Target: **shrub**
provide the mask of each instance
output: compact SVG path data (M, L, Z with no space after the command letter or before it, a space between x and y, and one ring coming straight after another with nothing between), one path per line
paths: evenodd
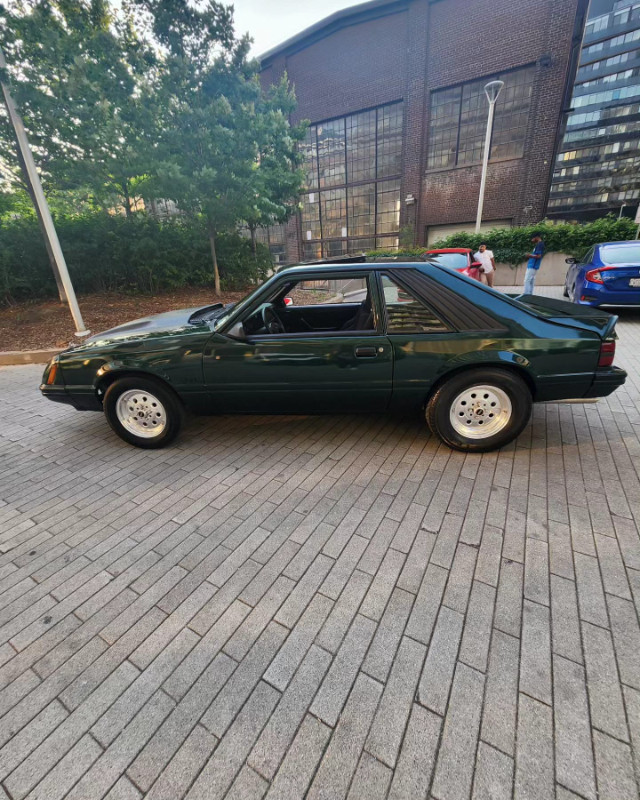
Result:
M582 257L591 246L600 242L631 240L635 239L637 227L633 220L625 218L619 220L614 216L610 215L590 223L582 224L544 222L537 225L502 229L495 229L479 234L463 232L457 233L429 245L428 249L467 247L475 249L483 242L493 251L497 262L515 266L525 261L525 255L531 251L531 234L536 231L542 234L547 252L559 252L576 257ZM427 247L398 251L380 250L367 253L371 257L413 258L422 255Z
M198 221L173 220L160 222L142 213L129 218L102 214L90 215L56 218L56 225L61 244L74 286L78 293L113 291L151 293L188 286L213 286L213 270L209 245L204 226ZM0 225L0 303L56 296L55 281L36 219L28 217L3 221ZM223 288L228 289L242 288L264 277L273 266L268 248L260 244L254 259L249 240L234 233L219 235L217 249Z

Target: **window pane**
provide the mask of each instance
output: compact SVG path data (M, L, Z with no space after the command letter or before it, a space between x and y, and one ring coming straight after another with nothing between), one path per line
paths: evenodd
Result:
M377 233L389 233L398 231L399 227L400 205L400 180L391 180L378 183L377 188Z
M436 168L456 165L456 155L461 94L461 87L432 92L429 129L428 168Z
M387 330L389 334L427 333L446 330L446 327L441 320L436 317L434 313L405 289L397 284L394 280L386 275L382 275L382 284L387 314Z
M348 245L348 252L351 254L359 254L376 248L375 238L371 237L372 238L350 239Z
M375 226L376 218L375 213L376 191L376 185L373 183L354 187L350 187L348 191L349 197L349 207L348 230L349 236L363 236L375 234Z
M333 189L321 192L322 212L322 234L323 238L346 238L347 233L346 208L346 189Z
M401 104L396 104L378 109L377 131L378 135L377 174L378 179L401 174L402 140L403 109Z
M482 160L487 118L487 109L488 105L484 90L485 80L464 85L462 94L458 162L459 164L472 163Z
M365 180L371 180L375 178L376 153L376 110L350 116L346 118L347 163L349 184Z
M325 258L332 258L347 254L347 244L346 240L339 240L337 241L327 241L323 242L323 253Z
M317 126L319 176L320 188L344 184L346 176L345 167L345 120L343 119L335 120Z
M310 190L318 189L318 168L317 155L316 126L310 126L306 134L305 140L299 145L302 153L302 165L305 175L305 187Z
M303 242L303 260L308 261L320 260L322 257L322 247L320 242Z
M368 282L366 277L359 276L351 278L328 278L324 280L298 282L291 291L294 296L296 305L300 306L309 305L353 303L360 303L366 299L369 293Z
M320 209L319 194L315 192L303 195L302 201L303 207L301 212L302 234L304 240L318 239L321 237L320 218Z

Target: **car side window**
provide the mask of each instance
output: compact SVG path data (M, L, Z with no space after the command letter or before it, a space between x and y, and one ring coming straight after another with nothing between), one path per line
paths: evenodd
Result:
M426 333L441 332L448 330L443 321L436 316L434 312L410 292L384 273L381 277L387 320L387 333L394 334Z
M581 264L588 264L592 263L593 258L595 251L595 247L592 247L579 262Z

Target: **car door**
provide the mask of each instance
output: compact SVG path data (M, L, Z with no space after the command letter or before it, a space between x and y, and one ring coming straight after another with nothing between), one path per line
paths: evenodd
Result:
M311 273L295 276L310 280L327 281L351 280L355 277L361 277L368 287L372 305L371 329L365 330L339 330L268 334L264 332L239 338L226 331L214 334L205 348L203 366L205 383L210 394L212 407L215 412L276 413L318 413L367 410L382 411L388 406L392 390L393 352L389 341L382 331L382 320L377 286L371 272L328 273L324 271L318 275ZM249 307L239 320L233 320L232 329L237 333L240 323L249 320L256 308ZM272 296L278 296L278 286L286 287L291 278L283 273L282 282L276 282Z

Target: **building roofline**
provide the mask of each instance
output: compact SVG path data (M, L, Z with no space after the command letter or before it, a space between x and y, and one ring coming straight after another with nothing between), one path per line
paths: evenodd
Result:
M268 66L268 62L280 54L288 54L316 41L340 29L364 20L388 15L405 9L411 0L370 0L339 10L298 33L259 56L258 60L263 67Z

